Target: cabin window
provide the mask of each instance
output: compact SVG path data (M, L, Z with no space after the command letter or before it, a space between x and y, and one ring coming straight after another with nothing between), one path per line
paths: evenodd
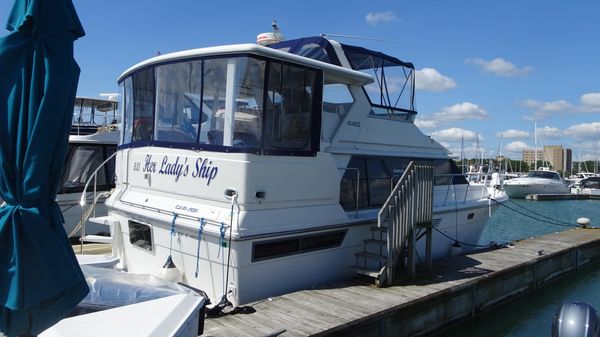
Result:
M415 158L389 157L370 157L352 156L344 173L340 186L340 203L345 210L380 208L385 202L407 167L412 160L420 160ZM468 184L466 178L461 173L453 160L445 159L435 159L433 161L435 166L434 171L434 185L447 185ZM357 172L360 177L360 182L357 181ZM356 200L358 194L358 207Z
M193 62L186 62L163 65L156 68L156 112L154 140L172 142L183 142L194 143L197 138L197 134L199 125L200 107L199 103L202 85L202 65L201 61L195 61Z
M259 242L253 243L253 250L252 261L254 262L313 251L325 249L339 247L344 240L347 230L343 230L309 235L300 236L289 238Z
M434 160L434 185L447 185L451 184L454 185L465 184L469 184L466 178L453 160Z
M75 193L82 192L88 180L93 177L94 172L106 158L116 151L116 146L105 145L79 144L69 144L69 147L62 175L62 193ZM106 164L108 165L99 168L96 177L96 189L100 191L108 190L114 186L114 158Z
M152 234L151 227L145 224L130 220L128 223L129 233L129 240L132 245L140 248L150 252L153 250Z
M315 72L301 67L280 63L271 62L269 69L269 78L267 90L267 107L265 125L266 140L264 149L267 153L272 150L297 151L311 151L311 119L313 115L313 98L316 76Z
M286 155L315 156L320 144L319 133L321 127L322 71L258 56L238 55L227 57L209 57L155 65L134 72L120 83L124 92L124 121L123 146L142 146L153 145L227 152L243 152L268 155Z
M122 112L124 115L124 122L122 143L127 143L131 142L132 138L133 130L133 92L132 77L127 77L123 83L124 94L123 96L124 104L122 104Z
M147 141L152 140L153 133L154 97L154 68L150 68L134 73L133 78L133 130L132 141Z
M203 118L200 136L200 144L206 144L233 147L240 149L259 149L262 129L262 119L264 84L265 61L246 57L223 59L211 59L204 61L204 87L202 105Z

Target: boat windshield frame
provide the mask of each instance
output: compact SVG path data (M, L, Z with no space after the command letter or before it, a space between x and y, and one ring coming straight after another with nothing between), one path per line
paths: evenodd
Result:
M153 146L222 152L238 152L262 155L315 156L320 146L321 112L323 85L323 70L312 66L246 52L214 55L201 55L153 63L129 73L119 80L123 103L121 107L122 123L119 148Z

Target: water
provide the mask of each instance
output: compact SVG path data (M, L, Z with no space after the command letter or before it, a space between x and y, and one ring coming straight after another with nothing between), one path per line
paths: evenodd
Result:
M492 337L508 336L513 337L527 337L550 336L552 320L558 308L566 299L586 302L591 304L600 311L600 263L595 263L539 289L531 294L519 298L511 302L477 317L473 320L451 329L444 333L442 337L475 337L479 336ZM591 221L591 226L600 226L600 200L531 201L515 199L506 205L514 210L504 207L499 208L488 224L480 240L480 244L486 244L491 241L504 242L523 239L568 229L562 222L575 224L578 217L588 217ZM524 213L528 213L533 217L540 219L545 216L562 225L552 225L515 212L514 209ZM520 206L538 213L532 215Z

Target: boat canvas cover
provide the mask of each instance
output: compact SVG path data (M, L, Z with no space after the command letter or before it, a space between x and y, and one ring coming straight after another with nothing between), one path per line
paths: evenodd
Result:
M326 38L315 36L279 42L275 44L269 45L270 48L284 50L290 53L337 65L342 66L340 61L335 52L334 48ZM378 67L401 66L414 69L414 65L409 62L405 62L384 53L375 51L361 47L345 44L341 44L348 60L354 70L362 70L372 68L372 62L366 62L367 59L375 59L380 60Z

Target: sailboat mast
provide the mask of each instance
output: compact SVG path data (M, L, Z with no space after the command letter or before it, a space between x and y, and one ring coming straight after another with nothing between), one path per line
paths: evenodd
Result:
M534 159L534 170L537 170L537 124L538 123L534 122Z

